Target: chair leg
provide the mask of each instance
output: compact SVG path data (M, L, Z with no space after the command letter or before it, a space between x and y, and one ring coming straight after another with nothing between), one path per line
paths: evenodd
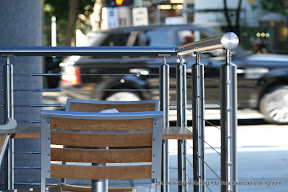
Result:
M41 192L45 192L46 190L46 178L41 178Z

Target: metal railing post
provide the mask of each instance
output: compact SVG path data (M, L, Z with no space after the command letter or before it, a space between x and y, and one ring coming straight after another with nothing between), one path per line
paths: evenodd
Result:
M10 58L8 56L6 59L6 65L4 65L4 71L3 69L4 79L4 118L3 123L7 123L9 119L14 119L14 105L13 84L13 66L10 62ZM10 139L8 144L7 157L7 172L6 185L8 190L13 190L14 188L14 139Z
M183 56L180 56L180 63L177 67L176 72L176 79L177 99L177 126L180 127L186 127L187 125L186 112L186 65L184 64L184 60ZM186 141L184 140L178 140L178 181L180 181L184 183L186 182L186 162L184 157L186 157ZM187 185L179 183L178 186L178 192L185 192L187 188Z
M14 118L14 114L13 101L14 97L13 96L13 66L10 62L10 58L8 56L6 59L6 65L4 65L4 86L4 104L5 102L4 109L4 113L5 111L4 118L4 122L2 123L7 123L8 119L10 118Z
M200 53L196 53L196 63L192 67L192 110L193 142L193 179L195 183L194 186L194 192L205 192L206 190L204 183L201 182L206 182L206 178L205 174L206 172L204 164L205 158L204 135L204 129L205 125L204 118L204 65L200 63Z
M160 110L163 111L164 127L169 127L169 66L166 62L166 57L163 58L163 63L160 67ZM167 185L169 178L169 169L168 144L168 140L163 140L162 147L162 154L163 152L162 159L162 181L165 184L161 186L161 191L164 192L169 192L169 186Z
M221 80L221 192L237 192L237 186L235 183L233 186L233 182L237 182L237 150L236 141L237 119L236 115L237 111L237 73L236 75L237 66L231 63L231 54L230 50L226 50L226 63L221 66L220 76Z

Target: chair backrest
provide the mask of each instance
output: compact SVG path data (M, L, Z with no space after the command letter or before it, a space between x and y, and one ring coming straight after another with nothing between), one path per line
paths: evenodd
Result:
M45 182L46 178L54 177L59 178L92 179L137 179L152 178L152 188L158 191L159 185L156 185L156 181L160 181L161 177L162 134L163 120L163 113L159 111L155 112L111 113L72 112L57 111L41 111L41 183ZM61 162L98 163L109 163L109 165L115 163L140 163L140 165L127 166L95 166L88 166L59 164L53 164L52 162ZM51 148L51 144L69 146L73 146L73 148ZM101 147L113 147L113 149L98 149Z
M132 101L113 101L93 100L72 99L67 99L66 107L66 111L83 112L99 112L103 110L115 108L116 109L120 112L131 112L150 111L159 111L159 101L157 100L152 100Z

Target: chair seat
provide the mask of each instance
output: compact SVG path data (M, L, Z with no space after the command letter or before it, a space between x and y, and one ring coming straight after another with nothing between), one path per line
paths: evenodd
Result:
M59 192L63 191L80 192L91 192L91 187L79 186L75 185L63 184L56 184L58 185L54 185L50 186L49 191L50 192ZM115 188L113 187L108 189L108 192L131 192L133 189L133 187L127 187Z

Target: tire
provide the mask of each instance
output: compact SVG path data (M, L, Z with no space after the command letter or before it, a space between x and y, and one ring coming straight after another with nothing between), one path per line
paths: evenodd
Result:
M110 101L138 101L142 100L140 95L135 92L114 92L116 93L109 94L105 99L105 100Z
M281 85L268 90L261 99L260 102L260 111L268 122L279 124L288 124L288 86L284 85Z

